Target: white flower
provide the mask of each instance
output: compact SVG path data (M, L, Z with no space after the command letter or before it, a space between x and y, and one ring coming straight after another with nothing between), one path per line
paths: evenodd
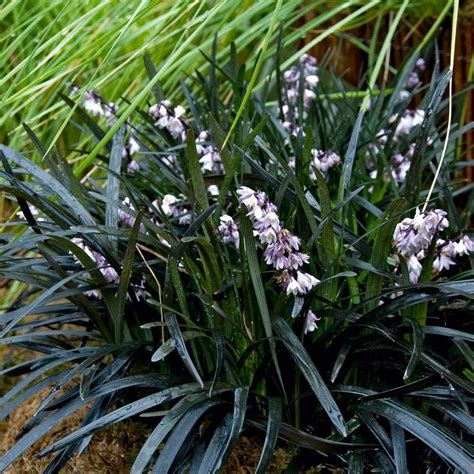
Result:
M129 147L129 154L132 155L140 151L140 147L138 143L134 138L135 137L131 136L128 141Z
M410 282L413 284L417 283L422 270L422 266L420 262L417 258L416 256L412 255L407 258L407 266L408 266Z
M415 67L419 69L420 71L424 71L426 67L426 64L423 58L420 58L416 61L415 66Z
M84 109L88 112L95 116L104 116L104 111L101 104L100 99L96 97L96 95L92 91L88 91L84 94L83 103Z
M262 218L263 212L258 203L255 191L250 188L242 186L236 191L239 196L239 202L245 206L248 211L247 216L257 219Z
M121 209L119 209L118 212L118 217L119 221L130 227L134 225L136 219L135 216L129 214ZM126 197L121 203L132 211L136 211L133 205L128 197ZM145 233L146 229L142 223L140 223L140 232Z
M303 97L304 103L309 105L316 97L316 95L313 91L309 89L306 89L305 88Z
M290 269L296 270L304 264L309 262L309 256L306 254L299 252L290 252L286 260L286 267Z
M182 136L184 132L184 125L182 121L177 117L172 117L168 122L166 127L168 131L169 131L173 138L177 139L178 137L182 137Z
M135 160L131 160L127 165L127 172L131 174L138 172L141 168L140 169L140 164Z
M319 280L312 275L308 273L297 271L297 279L298 283L300 286L301 290L301 294L304 294L311 290L312 288L320 283L320 280Z
M297 295L302 293L302 291L301 287L298 282L294 277L290 277L290 278L286 285L286 291L287 295L294 294L292 295Z
M474 242L469 236L465 235L458 242L454 242L454 250L455 254L460 255L469 255L470 252L474 251Z
M311 153L313 157L310 163L310 178L316 181L316 174L314 173L314 169L318 169L323 175L326 174L329 169L339 164L340 164L341 160L338 154L332 151L327 151L312 149Z
M219 194L219 187L216 185L209 185L207 189L207 192L213 197L217 197Z
M421 125L424 119L425 115L425 111L420 109L413 110L407 110L401 118L396 128L395 133L395 138L398 139L404 135L408 135L415 126Z
M317 330L317 324L315 323L321 319L322 318L319 318L315 315L311 309L309 309L306 316L305 323L304 334L306 334L309 332L313 332L316 328Z
M441 272L444 269L449 270L450 265L451 266L456 264L455 263L448 255L444 254L442 252L434 259L433 264L433 269L437 271L437 272Z
M85 252L92 261L94 262L106 281L109 283L118 284L119 282L119 276L116 270L108 264L104 256L97 252L93 250L80 238L74 238L70 240ZM102 298L101 292L98 290L89 290L84 292L88 296L92 296L98 298ZM73 254L73 257L76 263L82 264L81 263L78 258ZM90 275L86 273L84 277L90 279Z
M308 85L313 88L316 87L319 82L319 78L318 76L313 74L314 75L309 75L305 77L305 80Z
M230 243L234 244L237 249L239 248L240 237L238 228L231 216L225 214L220 217L220 224L218 227L219 232L223 238L224 243Z
M182 106L178 105L178 106L174 108L174 113L175 117L179 118L185 114L185 110Z
M161 207L164 213L169 216L173 215L174 211L174 206L178 201L177 197L171 194L166 194L163 198L161 205Z
M257 232L258 232L261 243L270 243L274 242L277 238L277 233L279 233L281 229L279 216L275 212L271 211L255 222L254 227Z

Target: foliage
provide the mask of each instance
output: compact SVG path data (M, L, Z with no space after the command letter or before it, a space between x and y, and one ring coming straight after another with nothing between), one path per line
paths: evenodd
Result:
M13 0L0 4L0 44L4 53L0 62L1 104L2 108L0 140L4 144L7 139L13 148L24 148L27 142L21 123L27 123L35 130L40 130L47 143L53 139L67 111L63 104L56 100L57 93L73 83L80 83L92 89L100 89L109 100L117 100L120 96L133 97L144 85L140 59L146 51L158 65L169 59L159 78L171 95L185 72L192 73L197 66L204 67L205 58L200 54L200 50L209 55L214 35L219 33L223 45L235 41L239 53L254 61L260 40L267 28L276 3L268 0L256 2L247 1L197 2L180 1L176 2L144 1L91 0L80 2ZM332 31L338 32L368 22L378 15L398 9L400 1L384 2L373 2L369 8L360 8L362 2L354 0L340 1L335 9L333 3L323 0L293 0L284 4L278 15L278 21L284 20L285 28L292 33L287 40L295 45L310 31L332 21ZM416 14L416 22L420 11L427 16L439 16L442 10L436 1L423 0L423 2L412 2L406 13ZM205 27L182 49L183 40L201 25ZM313 17L302 28L298 27L302 18L310 12ZM62 134L62 148L67 149L70 141ZM348 23L343 16L356 12Z
M369 110L363 97L354 97L337 77L321 68L315 99L306 105L300 95L294 107L296 134L290 135L285 121L289 99L280 71L282 44L265 67L271 72L250 98L229 139L225 140L246 92L245 65L238 62L235 48L218 60L215 47L207 68L181 84L188 114L176 134L138 106L134 114L126 117L106 152L97 154L94 174L81 181L56 147L44 158L48 172L9 147L1 145L3 192L19 203L24 217L22 233L3 233L0 277L28 284L15 306L0 316L2 344L13 344L37 355L30 360L3 369L3 375L25 375L0 401L2 418L42 387L53 387L21 434L16 445L0 459L1 471L51 427L81 407L93 402L80 427L38 454L57 453L45 472L57 472L75 452L83 452L99 429L145 414L153 429L136 458L132 471L174 472L188 467L191 472L214 472L222 466L243 430L262 433L264 441L258 472L264 472L279 439L298 447L295 463L318 463L325 459L356 472L377 468L389 472L415 470L423 463L428 471L454 469L467 473L472 465L472 393L473 389L472 320L474 286L472 263L465 257L447 272L431 275L433 245L418 284L411 284L403 257L395 273L396 251L389 245L395 225L422 203L432 176L430 165L439 155L444 135L446 101L441 100L449 77L435 66L430 84L400 95L417 57L408 58L406 67L371 95ZM308 271L322 282L304 295L288 296L278 285L243 207L238 206L236 190L242 185L265 191L288 229L301 238L303 251L309 255ZM449 211L449 235L455 237L468 226L472 189L462 186L453 173L456 138L473 127L471 123L460 129L453 125L448 157L435 193L437 205ZM100 141L110 124L103 118L94 118L81 105L74 113L76 129ZM419 107L427 111L421 124L395 140L398 127L414 94L423 95ZM225 244L218 233L219 219L223 211L240 224L240 247ZM342 163L327 170L309 170L313 149L332 150L342 158ZM406 180L396 181L391 172L391 156L405 152L410 143L415 143ZM224 172L203 172L199 145L218 150ZM139 144L139 172L128 169L130 136ZM315 331L305 331L305 316L310 308L321 318ZM43 156L46 148L30 128L25 129ZM162 100L166 85L154 89L156 103ZM218 186L218 195L207 192L210 185ZM146 68L155 77L150 59ZM387 140L382 148L380 129ZM210 134L198 141L204 129ZM361 79L361 88L372 79Z

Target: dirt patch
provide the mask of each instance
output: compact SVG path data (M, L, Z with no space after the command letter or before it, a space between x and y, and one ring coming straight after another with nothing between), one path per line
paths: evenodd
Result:
M129 472L135 458L149 434L150 429L135 421L126 421L96 433L86 450L80 457L74 456L61 471L62 474L84 473L89 474L125 474ZM85 406L63 420L39 440L5 471L5 474L20 474L25 473L40 474L56 454L41 458L35 457L35 453L45 448L53 442L67 435L79 427L90 406ZM242 436L239 440L221 472L225 474L249 474L254 473L258 464L262 449L262 439L258 437L250 437ZM7 421L0 425L0 454L6 453L15 443L15 436L24 424L30 420L35 410L47 394L49 390L42 390L18 408L9 416ZM269 473L282 473L291 461L293 454L288 450L277 447L267 471ZM312 473L327 472L343 472L336 470L330 470L326 467L320 466L304 472Z
M149 430L138 423L123 422L95 434L91 442L81 457L74 456L60 472L67 474L72 473L121 474L128 473L134 459L147 436ZM63 437L78 428L89 407L87 406L78 410L70 416L63 420L36 443L5 471L5 474L33 473L42 473L44 469L53 458L54 454L41 458L34 457L34 453L48 446L54 441ZM0 452L4 453L15 444L15 436L18 431L32 416L33 412L47 393L47 391L41 391L12 413L7 420L0 428Z

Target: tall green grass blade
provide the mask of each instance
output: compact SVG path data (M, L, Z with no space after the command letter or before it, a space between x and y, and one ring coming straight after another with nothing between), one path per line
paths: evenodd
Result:
M387 259L392 246L392 236L401 214L404 210L406 205L405 199L400 198L389 204L383 218L382 226L378 228L374 241L373 248L369 264L378 269L386 271ZM378 273L371 272L368 276L366 294L367 301L365 310L369 311L373 309L378 305L379 301L376 297L381 295L384 277Z
M276 353L271 321L262 280L260 268L258 261L256 249L256 242L254 237L249 219L242 214L241 227L241 237L247 259L248 267L259 309L261 319L268 342L278 378L284 393L285 390L283 380Z

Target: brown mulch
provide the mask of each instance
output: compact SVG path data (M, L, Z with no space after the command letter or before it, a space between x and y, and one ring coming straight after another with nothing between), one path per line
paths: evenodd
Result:
M141 447L145 438L149 431L138 423L123 422L96 433L83 455L79 457L75 456L69 462L60 472L67 474L71 473L123 474L128 473L134 458ZM86 406L64 419L36 443L5 471L5 474L34 473L42 473L44 469L53 458L54 454L41 458L35 458L34 453L46 447L54 441L63 437L78 428L89 407ZM0 424L0 453L4 453L14 445L16 432L30 419L35 409L44 397L48 391L42 391L35 395L11 414L6 423Z
M135 457L142 445L149 431L138 423L134 422L124 422L96 433L90 444L81 457L74 456L60 472L67 474L79 473L109 474L123 474L128 473ZM36 458L33 454L48 446L52 442L68 434L79 426L88 409L87 405L61 422L37 442L6 470L5 474L29 473L41 474L55 454L42 458ZM242 437L235 447L222 472L226 474L250 474L254 472L258 463L262 447L261 440L254 438ZM15 433L31 418L32 414L47 392L41 391L12 413L7 422L0 425L0 453L4 453L15 444ZM275 453L268 471L272 473L279 473L283 471L291 460L291 454L279 447Z
M96 433L82 456L74 456L60 472L64 474L82 473L87 474L127 474L151 429L135 421L125 421ZM41 473L56 454L37 459L34 454L78 428L90 406L85 406L63 420L41 438L6 470L5 474ZM239 440L221 472L225 474L249 474L255 472L261 453L263 439L256 437L242 436ZM24 424L31 419L34 412L50 389L44 389L36 394L10 414L7 420L0 423L0 455L2 455L15 444L15 436ZM282 473L290 462L293 455L288 449L276 448L267 473ZM0 378L0 394L5 393L19 379L5 376ZM309 473L330 472L341 472L322 467L317 467L305 472ZM0 361L11 355L6 346L0 346Z

